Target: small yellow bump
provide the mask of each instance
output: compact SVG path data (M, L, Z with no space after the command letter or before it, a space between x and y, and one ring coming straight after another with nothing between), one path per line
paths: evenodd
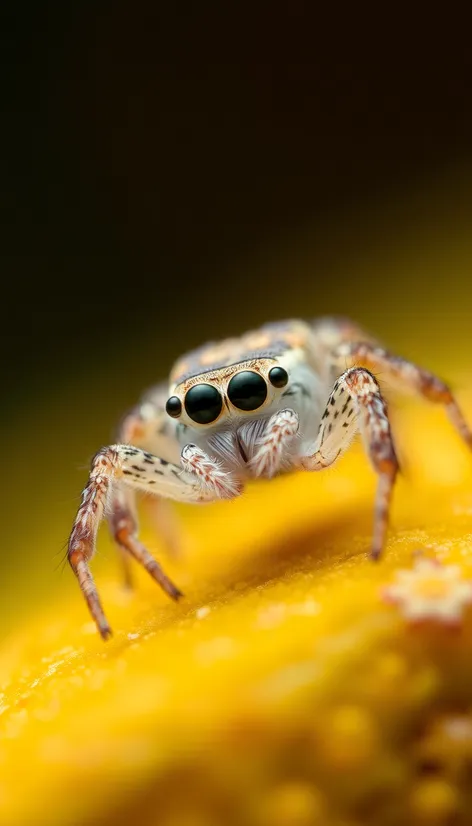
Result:
M343 706L333 712L324 725L323 755L331 765L339 769L360 766L372 757L376 749L378 737L373 721L368 713L358 706Z
M28 705L28 702L31 697L31 691L27 691L21 694L20 694L17 700L17 708L22 708Z
M406 661L403 657L393 652L389 652L380 656L377 666L377 676L385 682L385 684L389 683L396 686L403 682L407 678L408 672Z
M419 784L413 792L410 803L411 805L411 813L414 818L414 822L420 824L441 824L446 823L448 819L457 812L459 802L456 790L448 783L443 780L436 779L423 781Z
M4 737L14 740L20 737L28 721L28 712L26 708L11 713L5 725L4 733Z
M436 669L432 667L424 667L412 680L410 694L411 698L417 703L425 703L438 691L439 687L440 678Z
M109 678L109 672L105 669L98 669L91 674L88 683L88 687L93 691L101 691Z
M75 687L76 688L80 689L84 686L84 681L83 677L77 674L74 674L69 677L69 681L70 685Z
M326 823L324 802L321 794L316 787L300 782L291 782L280 786L262 797L257 803L253 813L254 823L258 826L317 826Z
M409 681L409 669L404 657L394 652L388 652L380 655L377 661L372 664L372 669L365 673L365 689L368 695L380 703L382 707L398 706L399 701L407 696Z

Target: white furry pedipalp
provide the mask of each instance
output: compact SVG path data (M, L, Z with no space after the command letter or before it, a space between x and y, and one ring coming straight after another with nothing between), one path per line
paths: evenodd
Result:
M261 437L256 440L254 453L250 461L253 476L271 478L285 468L288 469L291 465L293 453L293 444L299 429L299 417L292 409L286 409L276 413L269 419Z

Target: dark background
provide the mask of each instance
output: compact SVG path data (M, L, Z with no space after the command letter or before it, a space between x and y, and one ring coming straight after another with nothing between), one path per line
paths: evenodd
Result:
M338 253L354 216L364 215L364 231L382 205L407 199L442 175L470 165L472 135L469 29L458 19L408 14L402 19L391 10L363 15L336 7L330 12L316 4L138 3L77 3L13 9L3 32L7 87L4 116L2 258L5 409L10 412L63 377L86 371L92 362L145 340L150 374L165 374L170 359L207 338L232 333L266 319L334 310L359 314L372 292L369 279L353 284L349 268L330 276L333 255ZM248 267L248 261L302 228L312 229L314 268L301 274ZM468 186L459 195L468 201Z
M409 9L402 18L391 6L375 12L309 3L137 3L4 4L1 31L3 61L1 276L2 410L4 420L0 490L3 512L0 566L3 624L16 623L19 612L66 587L80 600L70 571L58 582L61 560L91 456L113 437L113 424L146 386L167 374L170 364L184 349L279 318L346 312L369 327L394 348L455 380L460 393L471 362L472 244L472 124L469 21ZM108 547L101 532L98 550Z

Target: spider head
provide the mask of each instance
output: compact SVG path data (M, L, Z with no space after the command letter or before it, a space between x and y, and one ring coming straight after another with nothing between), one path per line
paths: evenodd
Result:
M172 418L179 419L191 427L220 425L231 419L263 414L279 396L280 390L286 386L289 380L288 372L272 358L260 358L220 368L193 376L181 382L174 387L166 405L166 411Z

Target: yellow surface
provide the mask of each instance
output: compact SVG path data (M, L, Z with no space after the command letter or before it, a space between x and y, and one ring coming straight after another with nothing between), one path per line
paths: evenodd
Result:
M412 401L394 417L400 455L405 458L405 474L397 487L385 559L375 565L366 558L371 532L374 477L359 446L331 470L318 474L299 474L251 486L239 501L181 510L184 518L183 553L170 561L148 525L142 536L187 596L175 606L137 569L134 595L123 593L107 532L100 532L99 547L109 560L93 568L114 634L112 642L102 643L88 618L79 588L56 589L54 599L33 609L2 644L0 654L0 823L9 824L135 823L164 826L212 826L223 823L262 826L471 823L472 819L471 767L472 755L472 611L466 608L462 626L452 629L431 624L409 627L398 608L382 600L381 588L393 580L397 567L410 567L417 549L461 565L465 576L472 575L472 459L440 411ZM456 382L467 418L472 422L472 388L463 377Z

